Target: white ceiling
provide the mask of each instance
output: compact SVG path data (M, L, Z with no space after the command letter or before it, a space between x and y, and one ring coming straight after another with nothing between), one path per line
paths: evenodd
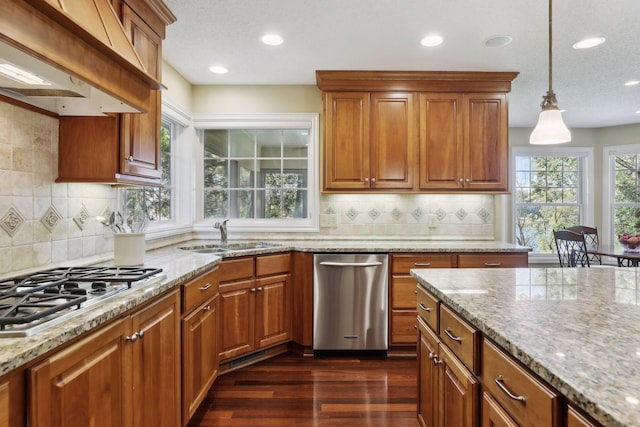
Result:
M548 1L542 0L164 0L177 18L177 22L169 26L163 48L163 58L193 85L248 85L315 84L315 70L439 70L462 71L518 71L510 96L510 126L533 127L537 119L540 102L548 87ZM624 87L626 81L640 78L640 0L556 0L553 5L553 86L568 127L600 127L640 122L640 86ZM606 43L590 50L575 50L570 45L587 36L605 36ZM514 42L503 48L489 48L482 43L495 35L511 35ZM440 33L445 42L437 48L425 48L418 43L420 39L429 33ZM266 46L259 41L266 32L277 32L286 39L281 46ZM207 69L212 65L224 65L230 70L227 75L215 75Z

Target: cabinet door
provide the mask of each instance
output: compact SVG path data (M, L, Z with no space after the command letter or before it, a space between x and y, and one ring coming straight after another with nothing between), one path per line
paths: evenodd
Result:
M324 92L324 107L324 190L363 189L369 188L369 114L369 94L365 92Z
M418 144L418 111L416 94L410 93L371 93L370 98L371 106L370 133L371 141L370 154L370 169L369 180L371 188L382 189L413 189L414 175Z
M182 320L182 377L183 401L182 416L183 426L187 423L192 416L212 385L218 373L218 333L217 329L218 323L218 297L216 296L207 301Z
M255 285L255 325L256 347L261 348L281 342L285 341L289 338L290 332L289 311L286 303L290 279L291 275L287 274L265 278L257 279Z
M160 162L161 91L151 91L148 112L144 114L123 114L121 135L122 165L122 173L159 179L161 177ZM161 76L161 37L157 34L134 12L127 5L122 6L122 22L129 37L148 74L160 80Z
M129 334L138 333L138 339L132 343L132 394L127 401L131 403L132 408L133 426L159 427L158 426L174 427L180 424L180 352L179 293L175 291L132 316L132 328Z
M505 94L470 94L464 96L464 136L465 188L472 190L483 190L506 191L508 187L508 140L507 103Z
M125 406L129 404L124 395L128 368L125 355L131 343L127 343L124 338L128 318L113 323L48 358L29 370L28 377L30 388L29 425L35 427L66 427L87 426L104 427L127 426Z
M422 320L418 320L419 339L418 352L418 419L423 427L432 427L439 426L438 413L439 385L438 378L439 370L437 365L438 359L433 359L437 356L439 339L426 325Z
M245 280L242 281L220 284L220 332L221 336L219 357L220 361L232 358L254 350L254 317L255 297L254 299L255 288L253 280Z
M0 382L0 427L23 427L27 425L27 407L26 382L25 370L20 368L4 376Z
M451 93L420 93L420 156L419 183L420 189L459 189L463 187L463 126L462 95Z
M482 398L482 427L519 427L518 425L490 395L485 392Z
M441 401L440 405L442 421L442 425L447 426L474 427L478 425L479 415L479 382L464 366L446 346L441 344L439 348L438 354L442 362L441 366Z
M597 422L590 419L586 416L581 414L578 410L571 406L568 406L567 408L566 427L594 427L599 426Z

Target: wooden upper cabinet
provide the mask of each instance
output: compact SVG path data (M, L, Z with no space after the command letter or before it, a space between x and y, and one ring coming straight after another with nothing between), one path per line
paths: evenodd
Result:
M465 168L464 185L466 189L475 190L507 191L508 187L508 114L507 99L505 94L466 94L464 102L464 135L465 143L464 150Z
M463 136L462 95L453 93L420 93L420 179L419 183L420 189L431 189L435 190L450 189L459 189L463 187Z
M145 114L123 114L121 133L121 144L123 156L122 173L129 175L142 176L158 180L161 178L160 161L161 96L160 91L155 90L150 92L149 113ZM140 17L127 6L123 4L122 13L122 22L133 45L148 73L160 80L161 76L161 62L162 54L161 47L162 39Z
M417 98L415 93L371 93L371 106L370 129L371 134L369 186L374 189L413 189L415 164L417 153L418 117Z
M324 111L324 192L346 192L364 190L379 190L385 192L453 192L463 191L508 192L508 131L507 94L511 88L511 81L519 74L512 72L451 72L335 71L316 71L317 85L323 91Z
M59 143L59 158L57 182L94 182L161 186L160 151L161 104L161 93L157 90L151 90L147 104L149 112L142 114L117 114L105 117L64 117L60 118ZM112 0L111 2L136 52L149 75L161 80L162 39L165 33L165 27L176 19L159 0L149 2L157 4L152 9L144 1L134 0Z
M415 93L404 93L326 92L325 97L325 151L324 190L412 189L417 151L418 114L417 99Z
M369 174L369 94L360 92L325 92L324 98L324 190L365 189L369 186L365 181Z

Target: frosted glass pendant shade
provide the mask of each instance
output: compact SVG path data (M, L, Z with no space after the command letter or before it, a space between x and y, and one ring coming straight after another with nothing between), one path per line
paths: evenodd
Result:
M571 133L563 121L561 111L557 109L549 109L541 111L541 112L536 126L530 136L530 144L535 145L547 145L564 143L571 141Z

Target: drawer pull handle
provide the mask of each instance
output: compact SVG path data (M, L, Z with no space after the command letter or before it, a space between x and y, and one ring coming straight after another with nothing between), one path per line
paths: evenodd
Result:
M455 337L451 332L451 331L450 327L447 327L444 332L450 339L454 341L460 342L463 340L459 337Z
M503 383L504 383L504 379L502 375L499 375L495 380L495 382L500 389L510 398L514 400L521 401L519 402L525 403L525 397L523 396L517 396L512 394L506 387Z
M203 311L207 312L211 310L211 306L210 305L206 305L208 306L203 307Z
M207 284L201 287L200 286L200 291L205 291L211 288L212 286L212 284L211 283L207 283Z
M427 262L428 263L414 263L414 266L418 266L425 267L431 266L431 263Z
M422 303L419 304L420 309L426 312L431 312L432 309L428 307L427 307Z
M484 263L485 266L490 267L500 267L501 265L501 263Z
M440 359L439 361L437 354L430 352L429 355L429 359L431 359L434 365L438 365L443 363Z

